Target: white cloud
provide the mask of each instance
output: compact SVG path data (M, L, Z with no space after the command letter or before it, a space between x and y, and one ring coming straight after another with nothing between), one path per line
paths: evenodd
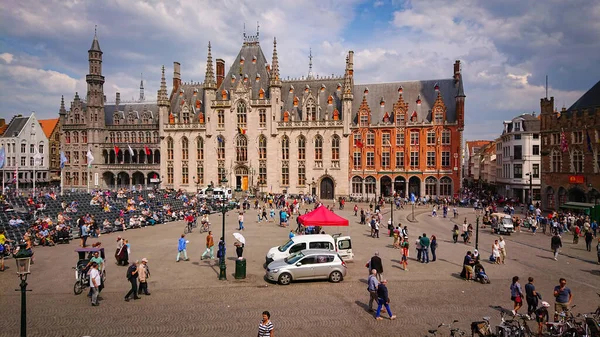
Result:
M9 53L3 53L1 54L0 55L0 59L2 59L5 63L9 64L13 61L14 55Z

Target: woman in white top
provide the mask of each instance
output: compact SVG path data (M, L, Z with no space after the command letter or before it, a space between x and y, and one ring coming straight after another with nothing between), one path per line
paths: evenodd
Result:
M496 264L500 264L500 248L498 240L495 240L493 245L492 246L492 255L494 259Z

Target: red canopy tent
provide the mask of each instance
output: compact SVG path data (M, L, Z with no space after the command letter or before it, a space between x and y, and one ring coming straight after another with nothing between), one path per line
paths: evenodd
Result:
M305 226L349 226L349 222L347 219L343 218L332 212L325 207L321 206L311 212L301 216L298 218L299 223Z

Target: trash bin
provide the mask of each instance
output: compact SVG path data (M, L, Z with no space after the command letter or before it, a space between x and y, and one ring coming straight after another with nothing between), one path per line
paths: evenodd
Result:
M235 279L245 279L246 277L246 259L244 258L240 259L236 259L235 268Z

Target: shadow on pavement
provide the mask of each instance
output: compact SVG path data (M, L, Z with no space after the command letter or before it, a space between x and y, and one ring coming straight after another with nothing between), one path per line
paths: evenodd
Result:
M360 307L366 312L370 312L368 305L369 304L364 303L360 301L356 300L355 303L356 305Z
M581 271L590 273L591 274L596 276L600 276L600 270L581 270Z

